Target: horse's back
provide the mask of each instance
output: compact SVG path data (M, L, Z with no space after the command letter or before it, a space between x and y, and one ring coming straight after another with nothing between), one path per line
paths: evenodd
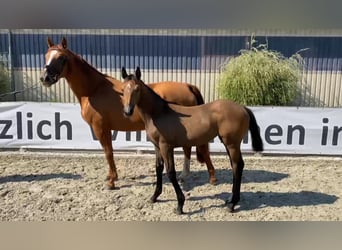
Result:
M249 115L243 106L233 101L229 100L224 100L220 99L222 100L217 100L213 102L212 103L218 111L219 112L226 116L228 116L235 119L242 118L244 118Z
M239 134L241 136L236 136L237 138L242 136L243 137L249 126L249 116L244 106L229 100L217 100L212 102L201 105L202 106L187 107L175 105L170 105L180 116L180 120L184 120L190 130L198 129L202 130L203 128L207 130L216 131L215 133L222 135L235 137L235 134ZM185 120L189 120L188 122Z
M165 82L152 83L148 84L149 87L166 101L185 106L192 106L200 104L197 99L195 93L191 91L191 86L195 86L186 83L178 82L165 81Z

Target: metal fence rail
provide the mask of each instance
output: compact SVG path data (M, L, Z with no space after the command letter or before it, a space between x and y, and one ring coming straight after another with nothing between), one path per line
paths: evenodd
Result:
M221 65L230 58L239 54L240 50L245 48L253 32L249 31L214 30L53 30L0 30L0 54L8 54L12 81L12 100L33 101L76 102L75 98L64 79L51 88L44 88L39 81L40 73L44 63L44 56L47 47L46 39L49 35L57 44L64 35L67 39L69 48L81 56L100 71L118 78L120 77L120 68L124 66L132 71L137 65L141 67L145 82L155 82L165 80L187 82L197 85L200 89L206 101L211 101L218 98L216 87ZM287 56L291 55L304 48L309 48L302 55L306 61L302 79L299 83L302 87L303 91L298 101L298 106L325 107L342 107L341 83L342 45L342 31L334 30L331 31L305 31L301 32L267 31L258 31L254 32L259 43L268 43L269 49L276 50Z

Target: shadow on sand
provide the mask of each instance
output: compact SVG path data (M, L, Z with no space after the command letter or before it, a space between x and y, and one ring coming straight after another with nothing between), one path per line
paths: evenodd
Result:
M276 181L279 181L288 177L290 175L286 174L262 170L244 170L242 178L242 186L246 183L264 183ZM185 181L182 186L185 191L191 191L194 187L204 185L208 183L209 177L208 173L203 170L202 171L192 172L188 178ZM231 170L226 170L220 169L216 171L217 185L224 184L232 184L232 179L233 179ZM167 179L166 175L163 179Z
M328 204L332 204L338 200L338 197L334 195L330 195L322 193L309 191L301 191L299 192L289 192L285 193L279 192L241 192L241 199L238 205L237 212L241 210L245 211L258 209L268 207L278 207L276 208L291 206L296 207L318 205ZM215 199L219 198L223 201L222 205L214 205L206 207L205 209L217 207L225 208L225 201L229 199L232 193L224 192L213 196L201 196L191 197L188 199L193 201L207 199ZM189 214L194 214L202 212L203 208L197 211L193 211Z
M241 192L241 199L238 204L237 211L241 210L245 211L258 209L266 207L281 207L292 206L296 207L327 204L332 204L338 200L338 196L317 192L308 191L302 190L304 191L292 192L257 192ZM288 174L274 172L261 170L243 170L242 186L247 183L264 183L281 181L283 179L288 178ZM201 171L191 172L190 175L182 185L182 189L187 192L191 191L195 186L208 185L208 175L207 171L203 170ZM225 202L230 199L231 193L229 188L228 192L219 193L213 196L199 196L189 197L188 200L193 201L208 199L222 199L222 205L213 205L205 208L201 208L201 210L192 212L189 214L201 213L203 209L217 207L225 207ZM232 184L232 172L229 170L216 170L216 175L218 179L217 185L224 184ZM163 182L165 183L169 182L167 177L164 173Z
M25 182L42 181L46 181L52 179L71 179L75 180L83 178L82 177L82 176L77 174L61 173L51 173L49 174L40 174L20 175L12 175L0 177L0 184L2 184L12 182Z

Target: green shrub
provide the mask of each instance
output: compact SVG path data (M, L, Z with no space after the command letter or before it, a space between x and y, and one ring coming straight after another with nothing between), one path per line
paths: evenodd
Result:
M244 105L293 105L299 90L298 84L301 78L301 74L303 62L302 57L297 53L288 58L284 57L281 53L274 51L270 51L265 44L254 47L255 41L252 37L250 49L240 51L241 55L231 59L224 65L218 81L218 93L221 98L233 100Z
M8 70L6 69L2 63L0 63L0 95L5 93L9 92L10 88L10 79Z

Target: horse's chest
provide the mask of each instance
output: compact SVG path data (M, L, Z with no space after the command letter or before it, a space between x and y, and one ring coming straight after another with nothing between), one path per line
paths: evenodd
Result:
M89 124L91 125L93 123L97 120L96 118L97 114L93 108L89 103L89 102L84 101L81 105L81 115L84 120Z
M154 143L156 143L157 142L159 138L159 134L157 129L154 125L152 121L148 121L150 122L145 123L145 127L146 133L150 140Z
M167 126L165 123L160 123L158 119L156 120L151 120L144 125L146 125L145 129L147 134L149 138L153 143L157 145L161 143L165 143L166 142L172 144L176 143L175 140L175 136L178 130L176 125L168 122Z

